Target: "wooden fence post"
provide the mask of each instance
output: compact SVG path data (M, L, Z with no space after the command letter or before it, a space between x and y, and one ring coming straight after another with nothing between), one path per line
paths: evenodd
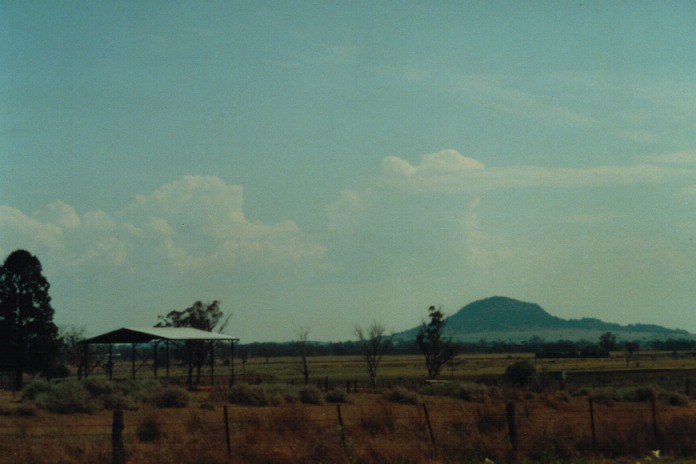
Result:
M659 437L659 433L657 420L656 409L656 402L655 397L653 394L650 399L651 403L652 416L653 428L653 432L656 443L656 445L658 445Z
M114 410L112 426L112 464L125 464L126 460L123 439L124 422L123 421L123 411L119 409Z
M590 423L591 431L592 445L592 449L593 453L597 453L597 441L595 423L594 417L593 400L594 399L590 398L588 400L589 405Z
M423 408L426 421L426 423L431 441L433 448L436 448L436 442L434 434L427 407L425 403L423 403Z
M506 406L506 410L510 443L515 451L517 448L518 440L516 419L515 402L509 402Z
M224 425L226 444L227 454L229 459L231 459L231 446L230 435L228 415L228 410L227 406L223 406L224 416Z
M343 418L342 417L340 404L337 404L337 412L339 424L339 426L341 434L341 441L344 446L346 442Z

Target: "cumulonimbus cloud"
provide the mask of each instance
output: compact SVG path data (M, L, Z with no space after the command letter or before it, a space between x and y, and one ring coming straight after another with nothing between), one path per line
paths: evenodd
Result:
M117 212L90 211L81 215L71 206L59 200L31 214L6 206L0 206L0 251L8 255L12 248L23 247L56 256L66 265L135 266L141 261L158 262L165 266L183 271L222 266L230 267L255 265L272 266L307 258L316 259L324 254L324 245L307 238L293 221L287 220L272 225L248 220L243 213L243 187L228 184L216 177L187 176L174 182L164 185L150 194L137 195L131 204Z

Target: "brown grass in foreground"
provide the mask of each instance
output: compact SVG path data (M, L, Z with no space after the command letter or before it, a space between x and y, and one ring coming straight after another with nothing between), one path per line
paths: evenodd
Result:
M340 430L337 406L333 404L309 405L297 403L263 407L228 405L233 463L452 463L483 462L486 458L496 462L604 462L631 458L629 462L643 462L658 449L663 457L696 459L696 407L676 407L658 402L655 423L650 402L621 402L594 405L597 447L593 448L587 398L558 394L524 394L520 392L484 402L469 402L439 397L422 397L426 402L435 442L434 447L428 431L423 404L405 405L387 402L381 395L360 394L352 397L352 403L340 405L344 428ZM197 400L207 408L157 409L144 406L135 411L124 411L125 445L129 463L229 463L225 442L222 403L215 403L212 409L207 394L199 394ZM32 416L2 416L0 424L0 462L25 463L105 463L111 462L111 411L103 411L92 414L55 415L39 410ZM514 450L510 442L505 404L514 399L519 440ZM158 427L161 433L147 439L139 438L139 430L149 420L148 427Z

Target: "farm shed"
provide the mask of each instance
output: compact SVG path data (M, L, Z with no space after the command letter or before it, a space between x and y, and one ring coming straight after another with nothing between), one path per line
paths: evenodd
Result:
M152 344L153 362L153 370L156 378L158 374L158 359L159 345L164 343L164 353L166 374L169 378L170 366L170 342L185 342L191 360L192 342L207 342L210 347L211 384L214 383L214 365L215 355L214 346L215 342L228 342L230 347L230 369L232 380L234 376L234 344L239 338L223 334L210 332L192 328L155 327L151 328L122 328L81 341L84 351L84 365L87 365L90 345L108 345L108 355L107 370L110 381L113 375L113 345L131 344L131 376L135 379L136 370L137 345ZM84 374L87 376L87 369Z

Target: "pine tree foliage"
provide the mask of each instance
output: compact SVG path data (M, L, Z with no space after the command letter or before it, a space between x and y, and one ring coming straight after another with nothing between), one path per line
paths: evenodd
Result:
M8 371L14 374L14 388L18 390L22 388L24 372L46 371L56 360L60 347L57 328L53 321L54 312L49 294L50 285L42 273L42 266L39 260L26 250L16 250L8 256L0 269L0 370Z

